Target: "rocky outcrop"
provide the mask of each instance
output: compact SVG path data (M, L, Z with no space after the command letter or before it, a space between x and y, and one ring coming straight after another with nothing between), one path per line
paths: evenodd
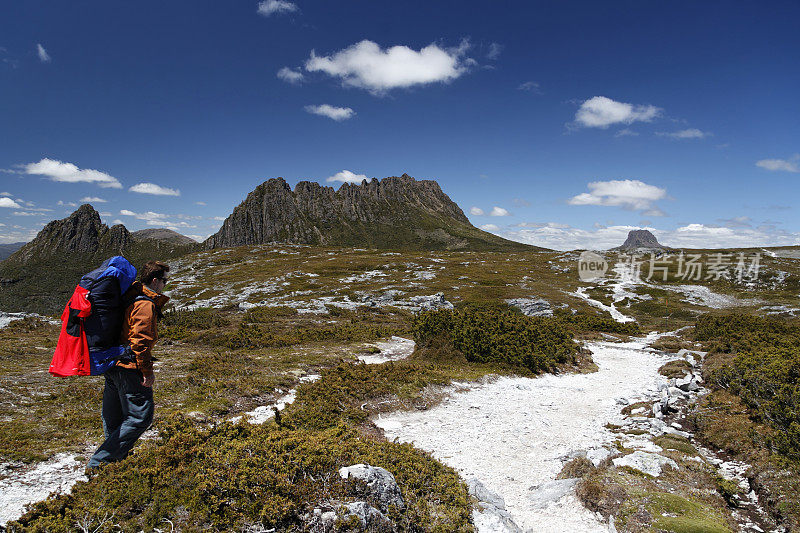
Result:
M620 246L612 250L627 252L658 252L669 251L670 248L661 245L653 234L648 230L631 230L625 242Z
M10 261L23 263L37 257L45 257L61 255L67 253L94 254L102 245L106 245L113 249L122 249L132 241L132 237L125 227L121 225L117 225L110 228L101 222L100 216L90 204L84 204L78 209L65 219L52 221L45 226L33 240L21 248L11 256Z
M527 245L511 242L473 227L463 212L441 189L435 181L415 179L403 173L400 177L365 180L360 184L344 183L338 190L315 182L301 181L292 190L283 178L269 179L252 191L224 222L221 229L203 243L206 248L229 247L270 243L286 243L337 246L359 246L379 248L458 249L480 248L531 249Z
M383 468L364 464L356 464L350 466L341 468L338 473L342 479L349 480L356 480L364 483L369 497L375 501L377 501L382 512L388 512L390 507L394 507L400 510L404 510L405 506L400 489L392 473Z

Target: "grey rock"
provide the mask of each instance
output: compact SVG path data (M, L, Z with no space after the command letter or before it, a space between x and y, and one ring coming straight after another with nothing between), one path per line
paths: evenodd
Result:
M317 504L312 511L302 517L304 530L314 533L332 533L336 531L336 522L338 518L345 520L352 516L356 516L363 530L389 532L398 532L397 526L381 512L367 503L362 501L346 503L337 501L330 501Z
M670 249L660 244L652 233L647 230L631 230L625 242L620 246L612 250L631 252L636 252L641 253L652 252L656 253L660 252L669 251Z
M339 475L344 479L354 479L359 480L365 483L370 495L379 503L381 511L387 512L391 505L402 511L405 507L401 492L392 473L383 468L364 464L356 464L351 466L340 468Z
M680 389L681 391L688 392L690 383L693 381L693 377L690 373L683 378L677 379L675 383L676 388Z
M592 462L595 467L599 466L602 461L609 457L612 453L611 451L605 448L598 448L590 450L586 453L586 458Z
M612 460L613 464L618 467L627 466L655 477L660 476L663 467L668 466L677 469L678 467L677 463L673 460L655 453L640 451L636 451L632 453Z
M496 508L492 506L487 506L481 505L481 512L475 519L475 526L478 531L485 531L493 533L524 533L523 529L515 523L511 515L507 511Z
M544 483L538 486L530 488L532 492L528 494L528 498L531 502L532 507L538 509L542 509L559 500L568 494L573 491L579 479L565 479L561 480L556 480Z
M440 292L433 295L427 296L413 296L408 299L413 306L417 306L422 310L454 309L453 304L446 300L443 293Z
M550 304L547 300L540 298L518 298L505 300L510 305L519 308L525 316L552 316L553 312Z
M478 479L473 477L467 480L467 483L469 494L473 496L481 502L501 510L505 510L505 502L503 497L491 491L482 484Z

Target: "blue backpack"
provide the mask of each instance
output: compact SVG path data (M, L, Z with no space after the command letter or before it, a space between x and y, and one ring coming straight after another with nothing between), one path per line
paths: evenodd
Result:
M123 296L136 278L136 270L127 259L121 256L114 256L105 261L101 266L82 277L62 315L62 329L50 368L50 373L57 376L88 375L100 375L115 365L117 360L125 354L127 346L120 345L120 339L126 305Z

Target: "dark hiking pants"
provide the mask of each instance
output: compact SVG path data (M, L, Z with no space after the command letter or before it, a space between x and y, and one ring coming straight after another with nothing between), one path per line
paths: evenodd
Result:
M93 468L105 463L115 462L123 459L127 456L137 440L148 428L152 422L154 409L152 388L142 386L142 374L136 370L114 367L105 372L105 385L103 397L102 414L105 440L89 461L88 467Z

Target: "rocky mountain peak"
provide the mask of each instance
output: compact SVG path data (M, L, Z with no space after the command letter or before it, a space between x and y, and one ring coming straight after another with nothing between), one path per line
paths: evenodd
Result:
M225 221L220 231L205 242L207 248L239 246L275 242L326 245L356 245L376 247L406 246L411 244L416 247L423 246L422 242L431 239L440 241L437 246L455 248L467 246L465 240L454 237L452 230L454 225L470 233L487 235L471 225L461 209L444 193L436 182L431 180L417 180L405 173L398 177L364 180L360 183L344 183L337 189L312 181L299 181L293 191L283 178L272 178L257 186ZM499 239L492 236L488 240Z
M626 241L619 247L615 248L615 250L625 251L638 250L649 250L660 251L667 250L670 249L660 244L654 235L648 230L631 230L628 235Z
M84 204L65 219L51 221L39 233L34 239L15 253L10 259L20 262L25 262L36 256L44 257L67 253L76 253L91 254L98 250L102 241L107 241L115 248L121 248L130 241L130 235L123 225L115 226L112 230L102 223L99 213L89 204Z

